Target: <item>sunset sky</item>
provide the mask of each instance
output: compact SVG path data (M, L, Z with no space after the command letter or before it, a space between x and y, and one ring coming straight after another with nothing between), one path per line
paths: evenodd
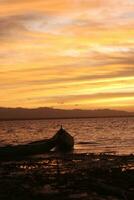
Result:
M69 109L101 109L106 108L122 110L134 111L134 0L0 0L0 107L24 107L28 108L39 107L49 107Z

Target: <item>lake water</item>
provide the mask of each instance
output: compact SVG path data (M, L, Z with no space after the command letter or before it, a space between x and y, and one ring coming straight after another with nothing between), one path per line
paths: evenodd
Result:
M96 153L105 152L121 154L127 154L134 153L134 118L130 117L126 118L100 118L78 119L66 119L44 120L35 120L13 121L0 121L0 147L9 144L13 144L13 145L25 143L42 139L48 138L55 134L58 129L59 130L61 123L65 129L74 137L75 141L75 146L74 151L80 153L92 153L90 152Z

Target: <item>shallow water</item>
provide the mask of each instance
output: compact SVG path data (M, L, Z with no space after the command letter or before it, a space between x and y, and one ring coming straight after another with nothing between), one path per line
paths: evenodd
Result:
M74 136L75 142L75 152L84 153L91 153L89 152L97 153L104 152L122 154L127 154L134 153L134 118L130 117L126 118L101 118L79 119L66 119L44 120L35 120L13 121L0 121L0 146L11 144L20 144L38 140L48 138L55 134L55 132L59 129L61 124L62 124L65 129Z

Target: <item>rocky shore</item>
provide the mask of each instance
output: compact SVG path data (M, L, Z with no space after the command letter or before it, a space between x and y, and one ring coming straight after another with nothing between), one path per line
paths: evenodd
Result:
M117 155L99 154L100 155L94 154L57 154L51 153L43 156L29 157L27 159L7 160L0 161L0 199L3 200L71 200L77 199L81 200L134 200L134 155L121 156Z

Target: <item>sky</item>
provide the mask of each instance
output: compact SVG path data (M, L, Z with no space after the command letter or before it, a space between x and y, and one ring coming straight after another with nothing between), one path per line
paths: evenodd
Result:
M23 107L28 108L45 107L49 107L65 109L103 109L107 108L121 110L134 111L134 18L134 0L22 0L0 0L0 107Z

